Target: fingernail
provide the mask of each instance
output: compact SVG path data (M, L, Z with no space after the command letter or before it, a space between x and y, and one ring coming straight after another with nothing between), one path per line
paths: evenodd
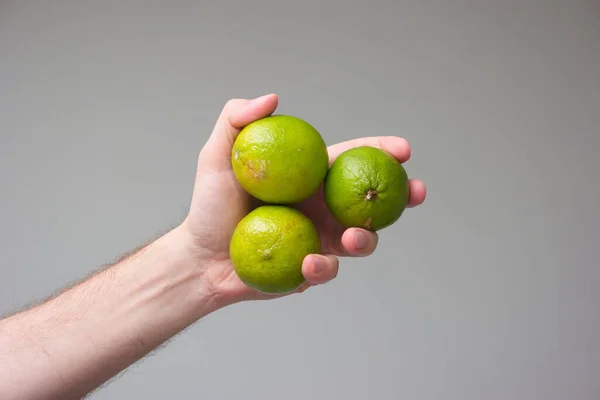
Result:
M313 267L313 271L315 274L319 274L323 271L325 262L324 261L321 257L313 257L313 261L314 263Z
M365 248L367 245L368 239L365 233L360 231L356 231L355 234L355 246L357 250L361 250Z

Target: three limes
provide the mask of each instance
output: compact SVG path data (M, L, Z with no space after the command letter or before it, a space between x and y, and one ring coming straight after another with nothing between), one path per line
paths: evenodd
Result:
M307 255L321 252L321 243L318 232L312 221L291 205L309 198L323 185L326 205L335 219L345 227L360 227L374 231L387 227L399 219L407 205L409 194L408 177L402 165L390 154L377 148L364 146L348 150L339 155L330 167L326 144L318 131L311 125L300 118L284 115L273 115L252 122L241 130L232 148L231 157L232 168L239 183L246 192L267 204L256 208L244 217L235 228L230 244L230 258L240 280L258 292L278 294L292 292L306 281L302 273L302 262Z

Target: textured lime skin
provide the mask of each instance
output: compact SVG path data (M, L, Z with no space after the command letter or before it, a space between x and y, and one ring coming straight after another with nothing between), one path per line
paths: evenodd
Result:
M399 219L406 207L409 197L409 183L407 173L401 164L390 154L377 148L366 146L362 146L345 151L339 155L330 168L326 177L324 185L325 201L332 215L345 227L359 227L374 231L380 230L391 225Z
M299 202L315 193L324 180L329 164L326 144L318 131L305 121L296 117L284 115L272 115L253 122L243 128L236 139L231 154L232 165L236 178L245 191L264 202L274 204L289 204Z
M234 231L230 244L230 257L235 270L239 278L248 286L260 292L274 294L291 293L306 281L302 273L302 262L306 255L320 253L321 247L319 235L312 221L301 212L293 208L280 205L266 205L253 210L241 220Z

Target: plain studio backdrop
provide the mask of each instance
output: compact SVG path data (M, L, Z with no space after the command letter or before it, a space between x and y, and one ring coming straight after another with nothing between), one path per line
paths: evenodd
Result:
M414 157L405 165L410 176L426 181L429 197L423 206L406 212L398 224L381 232L379 249L370 258L342 260L339 277L329 284L277 301L238 304L209 315L92 396L96 399L478 399L591 399L600 397L600 198L600 3L592 1L239 1L153 2L4 1L0 3L0 310L4 314L40 299L172 227L184 217L191 195L196 159L224 103L231 97L251 97L275 91L281 97L278 112L296 115L315 125L329 144L362 136L399 135L411 142Z

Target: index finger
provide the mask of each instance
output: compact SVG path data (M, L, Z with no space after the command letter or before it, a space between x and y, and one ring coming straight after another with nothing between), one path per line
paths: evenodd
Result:
M388 152L394 156L399 162L403 163L409 160L411 153L410 144L403 138L392 136L376 136L372 137L365 137L342 142L328 147L329 159L330 166L338 156L345 151L360 146L366 146L375 147Z

